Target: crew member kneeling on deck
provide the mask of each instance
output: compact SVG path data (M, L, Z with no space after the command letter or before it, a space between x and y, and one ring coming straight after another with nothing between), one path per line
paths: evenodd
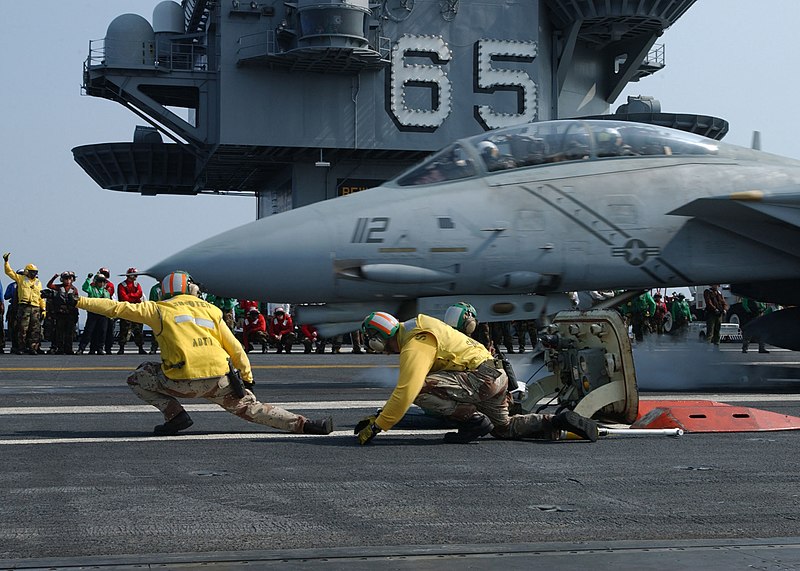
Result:
M548 438L564 429L592 441L597 441L598 430L596 422L567 410L555 416L543 414L509 415L508 378L500 363L484 346L439 320L423 314L402 324L392 315L382 312L373 312L363 321L362 330L369 346L377 352L400 353L400 368L397 386L379 414L365 418L356 425L355 432L361 445L366 444L379 432L390 429L402 418L413 403L427 411L458 422L458 432L447 433L445 442L466 443L490 433L497 438L518 439L529 437Z
M155 435L172 435L191 426L193 422L176 397L204 398L219 405L226 410L248 421L296 433L315 434L329 434L332 430L332 419L311 420L278 407L259 402L248 387L252 386L253 378L250 363L241 345L223 321L221 310L206 301L189 294L192 279L184 272L176 271L162 279L162 301L145 301L135 304L104 299L80 298L77 303L79 308L113 318L120 318L150 326L159 343L162 362L144 362L127 379L128 384L135 394L148 403L158 408L164 415L165 423L155 427ZM232 368L231 363L240 372L244 387L236 382L237 376L228 374Z

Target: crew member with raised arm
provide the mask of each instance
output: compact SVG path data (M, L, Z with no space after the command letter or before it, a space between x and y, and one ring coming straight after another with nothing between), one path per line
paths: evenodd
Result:
M159 409L164 415L165 422L154 428L155 435L172 435L190 427L194 423L176 397L203 398L248 421L295 433L316 434L329 434L333 428L331 418L311 420L278 407L259 402L255 396L243 383L254 381L250 363L241 345L222 320L222 312L215 306L190 294L191 277L186 272L176 271L162 279L162 301L131 303L81 297L77 303L79 308L114 318L119 318L148 325L158 340L161 351L161 362L144 362L127 378L128 385L139 398Z
M54 311L54 336L51 349L52 354L65 354L70 355L74 354L73 341L76 326L79 317L77 308L61 303ZM60 274L61 283L56 284L55 279L60 275L54 274L47 284L47 288L66 295L71 295L77 300L79 293L74 284L77 275L71 271L65 271Z
M38 269L32 262L26 265L22 274L19 274L12 269L9 263L10 253L3 254L5 274L16 283L16 300L17 304L14 329L17 337L17 347L11 351L18 354L25 352L33 355L43 353L40 347L41 337L41 325L40 321L45 319L45 301L41 295L42 285L38 277Z

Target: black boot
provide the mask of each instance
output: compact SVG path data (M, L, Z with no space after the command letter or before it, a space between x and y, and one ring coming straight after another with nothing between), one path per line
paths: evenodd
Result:
M306 419L306 420L303 426L303 434L325 435L330 434L333 430L333 424L332 417L329 416L323 419L313 420Z
M584 439L587 439L593 442L597 441L599 435L597 422L582 416L572 411L567 410L560 413L553 417L552 421L553 427L557 430L563 430L574 433Z
M175 435L180 431L188 428L193 425L193 421L185 411L182 412L163 424L155 426L154 431L154 435Z
M446 433L443 440L448 443L467 443L477 439L491 432L494 428L494 426L487 416L481 413L474 413L471 417L460 425L457 432Z

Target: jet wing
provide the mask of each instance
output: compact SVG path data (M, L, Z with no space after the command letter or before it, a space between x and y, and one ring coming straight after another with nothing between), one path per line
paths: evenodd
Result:
M751 191L736 193L723 197L700 198L692 201L668 213L670 214L691 217L719 227L757 242L767 245L792 256L800 256L800 192L794 189L785 193L774 191L768 194L761 191Z

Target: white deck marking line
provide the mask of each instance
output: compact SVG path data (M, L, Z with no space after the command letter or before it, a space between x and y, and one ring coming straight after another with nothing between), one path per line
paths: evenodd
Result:
M109 443L214 440L280 440L284 439L318 437L314 435L264 432L249 433L197 434L188 433L172 436L107 437L15 439L0 439L0 446L59 444ZM32 415L134 413L145 413L154 412L153 406L145 405L123 405L119 406L23 407L0 407L0 415ZM646 396L641 400L714 400L718 402L731 402L800 401L800 395L768 394L758 395L732 394L728 395L706 394L682 394L666 395ZM328 401L306 402L273 403L288 409L369 409L381 406L384 401ZM441 435L449 431L441 429L434 430L417 429L413 430L391 430L383 436L412 436ZM207 412L226 412L214 404L186 405L187 410ZM332 436L354 438L351 430L333 431Z
M783 366L795 366L800 365L800 361L750 361L752 362L738 363L745 366L772 366L776 367ZM735 365L736 363L732 363Z
M0 446L57 444L76 444L158 442L168 441L173 443L191 441L240 440L280 440L300 438L318 438L322 436L288 433L253 432L255 433L217 434L198 434L186 433L174 436L107 437L67 438L15 439L6 439L0 440ZM382 434L381 438L388 436L432 436L445 434L449 430L420 430L393 430ZM346 437L355 444L355 437L351 429L333 432L326 436Z
M97 405L95 406L68 406L60 407L56 406L42 407L0 407L0 415L29 415L82 414L137 413L143 413L158 412L152 405ZM305 410L332 410L381 408L386 402L382 401L317 401L270 403L268 404L290 410L300 409ZM217 404L185 404L184 408L190 412L227 412Z

